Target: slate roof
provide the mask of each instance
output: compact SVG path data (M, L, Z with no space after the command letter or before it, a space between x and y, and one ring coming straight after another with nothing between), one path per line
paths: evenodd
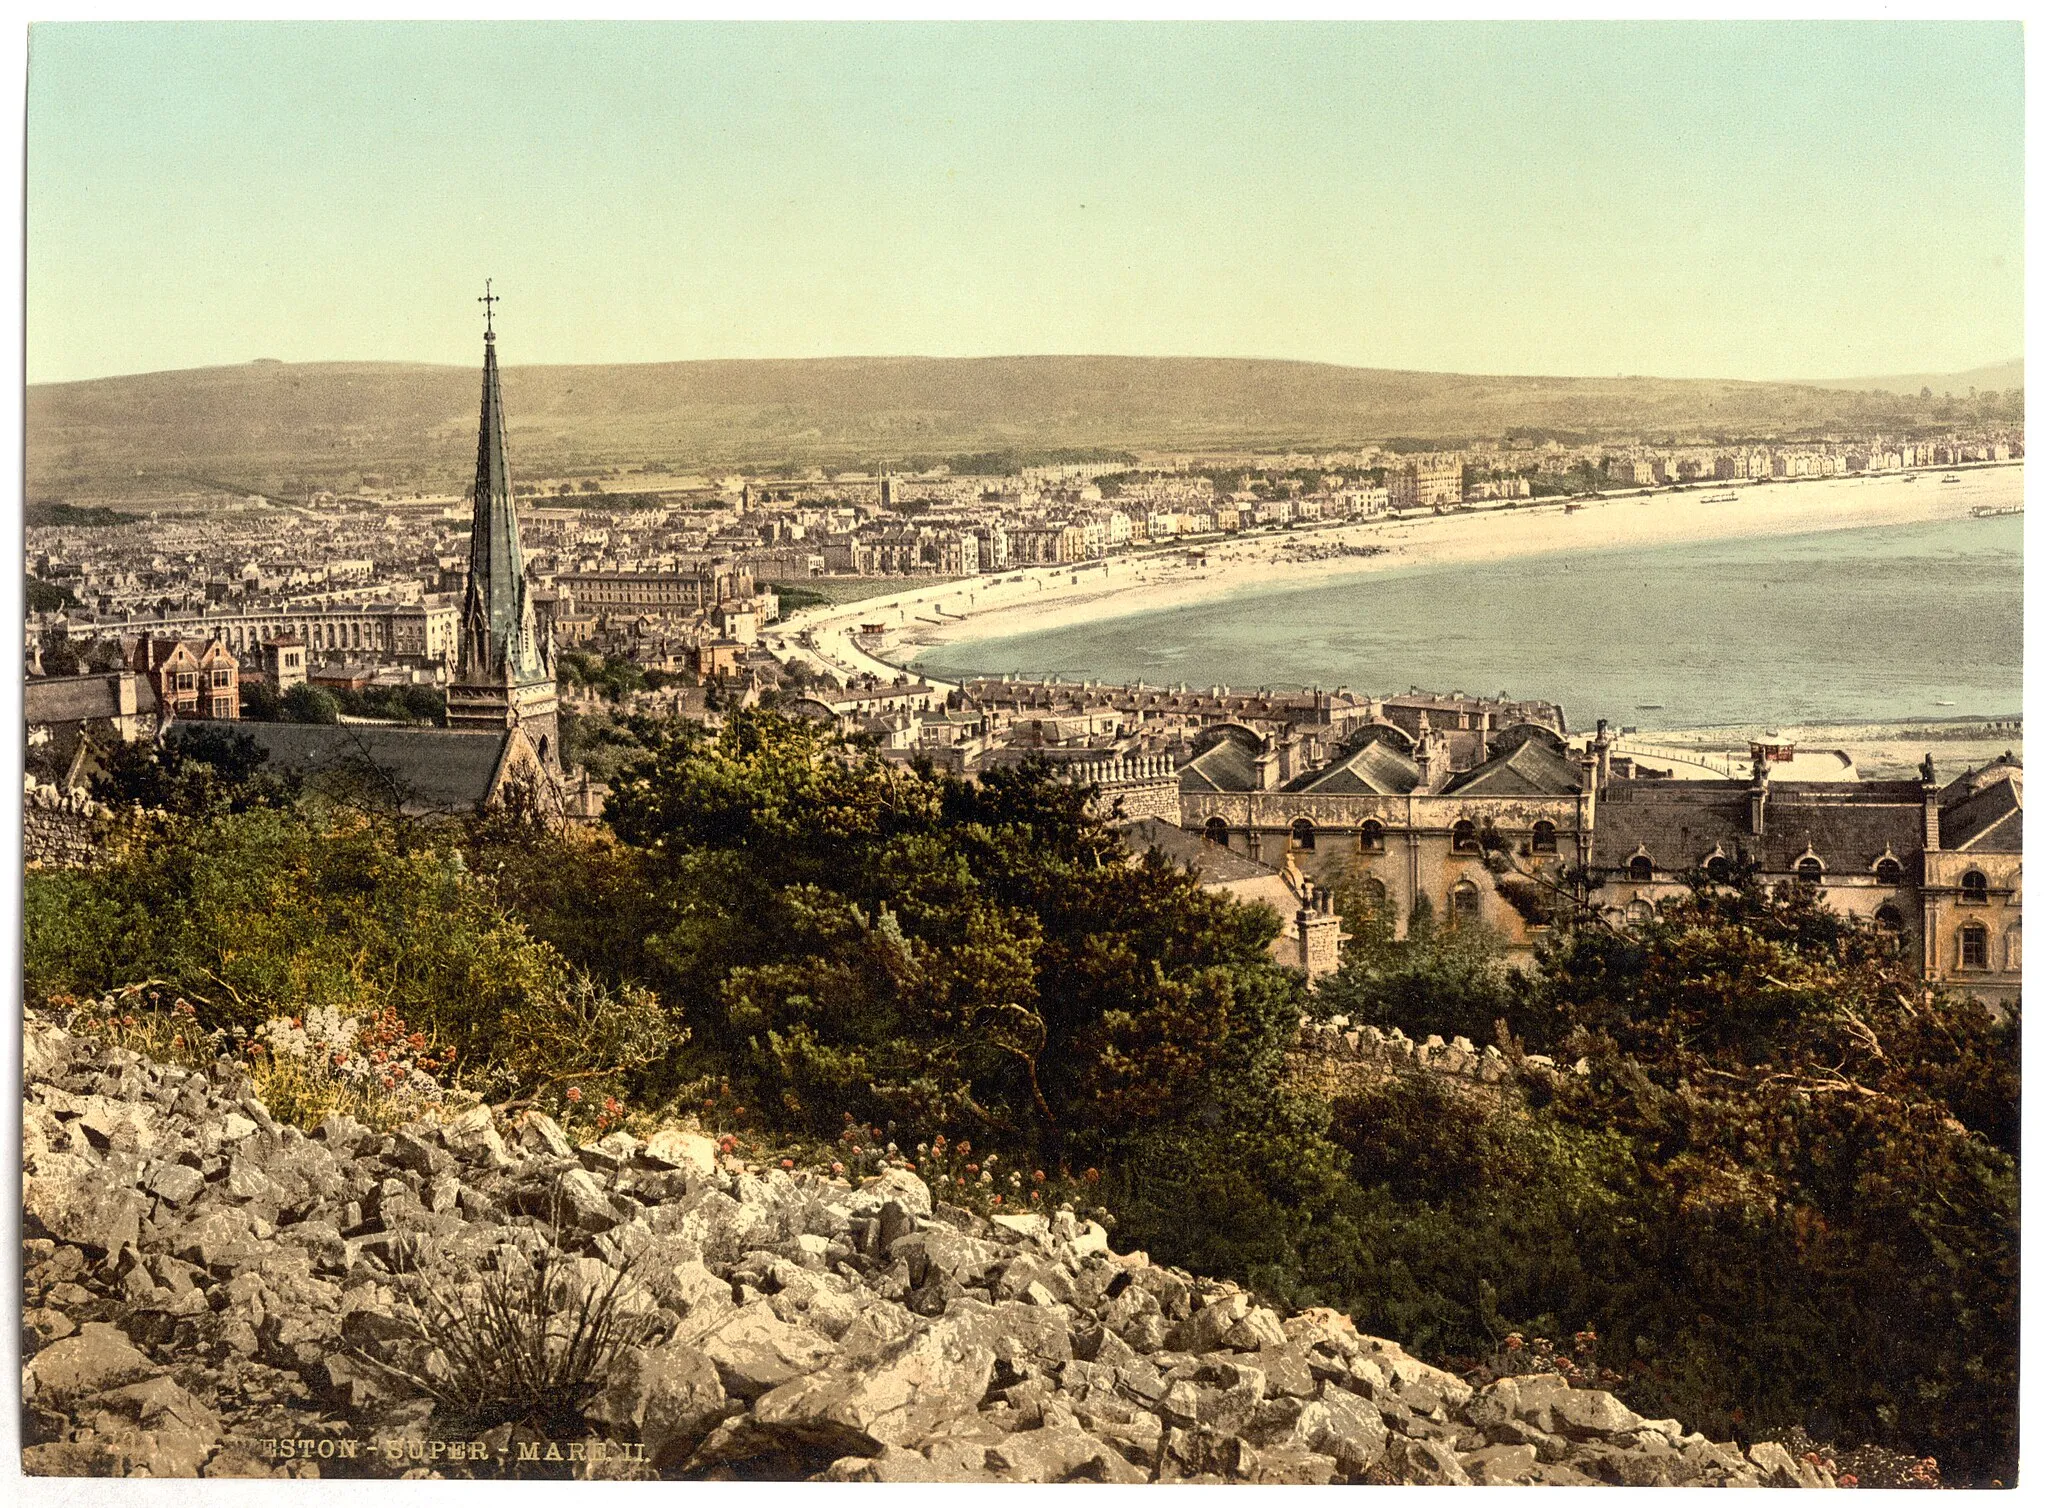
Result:
M1157 818L1146 818L1124 825L1119 831L1125 846L1138 855L1155 848L1167 857L1195 868L1203 884L1223 884L1278 875L1276 869L1209 841L1203 836Z
M114 672L77 676L30 678L23 683L23 713L26 724L45 724L110 719L122 715L118 690L121 672ZM156 696L146 677L135 676L138 714L156 711Z
M1236 739L1225 737L1180 767L1180 784L1183 791L1203 792L1207 791L1244 792L1260 789L1255 755Z
M1283 787L1288 791L1333 795L1371 794L1376 795L1405 794L1413 790L1420 780L1420 768L1389 741L1375 738L1318 770L1308 771Z
M1760 860L1768 872L1789 873L1810 848L1829 873L1867 873L1886 852L1906 864L1921 848L1922 805L1919 784L1909 781L1846 783L1772 783L1766 802L1763 836L1751 833L1748 781L1612 780L1602 789L1594 823L1593 864L1600 868L1623 869L1639 850L1648 854L1659 872L1675 872L1697 867L1718 847L1725 855Z
M1509 751L1456 776L1446 783L1442 793L1493 796L1553 796L1578 794L1584 786L1581 770L1541 739L1530 738Z
M469 812L478 810L491 793L511 731L476 731L427 728L297 724L241 721L232 728L248 735L267 753L266 772L301 775L310 787L338 796L374 790L401 794L403 808L410 811ZM165 736L175 738L187 729L203 726L218 729L219 724L178 724Z
M1961 788L1957 800L1945 801L1940 817L1942 845L1946 850L2005 853L2022 852L2023 798L2018 767L1999 763L1965 777L1948 788L1953 792Z

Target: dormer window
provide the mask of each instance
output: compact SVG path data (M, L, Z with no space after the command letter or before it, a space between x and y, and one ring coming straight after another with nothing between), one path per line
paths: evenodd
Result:
M1454 826L1452 832L1452 847L1454 852L1465 853L1476 853L1479 847L1475 827L1471 821L1461 819Z
M1960 880L1961 898L1965 904L1988 904L1988 879L1981 871L1973 869L1963 874Z
M1704 866L1708 879L1714 883L1725 884L1732 879L1733 867L1729 859L1718 851L1708 857Z
M1628 868L1630 882L1641 884L1650 883L1653 878L1654 867L1652 859L1646 854L1639 853L1629 859Z
M1874 870L1875 876L1880 885L1897 886L1903 882L1903 867L1895 857L1886 856L1878 861Z
M1798 859L1794 871L1801 881L1811 884L1820 884L1824 871L1822 861L1810 852Z
M1556 826L1548 820L1540 820L1532 827L1531 842L1531 849L1534 854L1555 854L1558 850Z

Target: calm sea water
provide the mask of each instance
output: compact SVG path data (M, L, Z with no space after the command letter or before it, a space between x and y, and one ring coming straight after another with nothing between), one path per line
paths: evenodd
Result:
M1341 686L1387 694L1418 687L1558 700L1575 728L1599 718L1667 727L1852 722L1967 715L2019 716L2022 684L2022 517L2009 516L1391 570L1304 589L1268 592L1072 627L933 647L917 664L943 677L1007 672L1198 685Z

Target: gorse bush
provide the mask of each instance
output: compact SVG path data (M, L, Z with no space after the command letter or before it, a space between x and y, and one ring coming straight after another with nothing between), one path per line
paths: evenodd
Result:
M558 1112L581 1136L684 1110L751 1157L815 1156L855 1177L908 1160L953 1202L998 1212L1059 1199L1106 1212L1123 1242L1162 1260L1253 1283L1284 1302L1329 1304L1437 1359L1493 1373L1538 1357L1614 1384L1631 1406L1724 1436L1788 1429L1938 1464L1946 1482L2010 1481L2016 1448L2018 1029L1977 1005L1929 991L1883 940L1826 912L1808 891L1702 887L1632 932L1559 912L1533 969L1507 971L1482 936L1416 915L1398 939L1363 874L1327 874L1357 941L1314 994L1270 957L1277 919L1222 897L1158 856L1134 862L1078 790L1029 765L969 783L860 752L813 725L742 709L717 734L641 721L619 745L609 836L542 832L505 818L420 831L390 818L252 799L210 764L183 805L96 871L28 876L24 962L31 995L93 997L147 980L250 1066L310 1114L334 1083L332 1056L277 1051L319 1022L403 1020L411 1062L445 1088ZM1332 1105L1291 1088L1285 1058L1305 1010L1550 1054L1587 1071L1468 1096L1403 1078ZM123 1006L107 1030L142 1034L147 1012Z

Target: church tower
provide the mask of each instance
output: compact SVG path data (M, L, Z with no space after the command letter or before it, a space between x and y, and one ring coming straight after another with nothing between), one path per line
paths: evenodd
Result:
M524 571L524 561L508 470L492 311L495 301L487 281L484 367L468 573L461 614L458 668L447 692L448 726L458 729L521 728L551 775L560 776L557 687L551 645L538 635Z

